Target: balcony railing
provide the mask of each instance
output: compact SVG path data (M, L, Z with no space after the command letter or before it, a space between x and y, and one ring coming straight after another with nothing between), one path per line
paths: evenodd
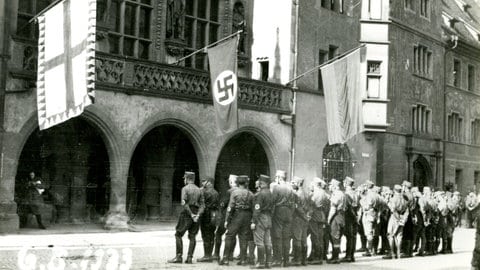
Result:
M100 52L97 52L96 59L96 85L97 89L113 91L120 91L129 94L133 94L154 96L205 103L212 103L209 74L205 71L154 62L116 56ZM249 79L239 78L239 104L240 108L263 111L278 113L286 113L290 112L291 89L282 85Z

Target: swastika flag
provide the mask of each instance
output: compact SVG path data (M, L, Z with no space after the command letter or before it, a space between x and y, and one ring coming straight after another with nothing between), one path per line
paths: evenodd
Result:
M212 94L216 117L217 126L218 133L222 135L236 130L238 125L237 107L238 91L238 83L236 74L237 68L237 52L238 38L236 37L228 40L208 49L208 55L210 71Z
M95 52L96 0L63 0L38 17L39 31L37 86L37 103L39 128L42 130L65 121L81 114L86 106L92 104L94 100Z

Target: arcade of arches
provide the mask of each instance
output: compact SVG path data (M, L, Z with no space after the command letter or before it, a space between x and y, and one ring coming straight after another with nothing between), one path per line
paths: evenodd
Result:
M48 223L102 223L109 209L110 197L110 167L109 154L99 131L83 118L76 118L65 123L43 131L36 130L31 134L23 148L18 164L15 191L15 200L18 205L18 215L22 216L25 203L25 185L29 172L34 171L43 181L46 187L44 195L45 206L42 214ZM199 166L198 155L187 132L173 125L168 124L155 127L145 134L136 146L131 158L126 186L126 211L131 221L156 220L168 219L177 215L181 209L180 200L180 191L184 184L183 175L186 170L196 172L198 185ZM242 132L229 139L221 149L215 167L215 188L220 191L228 189L228 174L247 175L254 180L260 174L270 174L269 162L266 152L259 139L249 132ZM34 219L30 218L27 226L32 227ZM255 181L250 181L250 189L254 189Z

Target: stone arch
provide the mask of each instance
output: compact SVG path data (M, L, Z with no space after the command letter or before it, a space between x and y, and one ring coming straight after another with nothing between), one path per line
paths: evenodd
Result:
M423 191L423 186L428 186L432 184L432 175L433 177L432 170L430 164L426 158L422 155L418 155L414 162L413 163L413 185L419 187L420 191Z
M162 115L158 115L160 116L155 116L146 121L132 136L133 143L129 150L128 156L130 160L133 156L134 152L138 145L144 137L147 134L155 128L165 125L170 125L175 127L179 129L188 137L194 148L197 158L199 167L199 171L200 177L210 174L208 165L209 163L207 152L205 145L206 145L200 133L201 128L189 123L194 123L193 120L189 122L182 120L178 118L170 117L159 119Z
M14 182L9 184L14 188L15 177L17 173L17 169L20 156L26 143L29 138L38 127L38 119L37 114L35 111L28 119L22 127L17 133L6 136L5 141L6 148L5 155L10 161L9 170L5 170L5 179ZM117 134L121 134L113 127L112 122L104 113L97 109L89 108L79 117L85 120L94 127L102 138L108 153L110 163L116 160L121 160L121 149L120 144L121 140Z
M252 134L255 138L259 140L267 156L269 164L270 171L270 175L274 175L276 169L279 162L277 158L278 156L278 150L275 143L272 138L274 138L273 134L264 131L259 128L251 126L245 126L247 127L242 127L231 133L225 138L219 150L214 157L215 163L213 170L216 171L217 161L220 156L221 151L230 140L237 135L244 132ZM286 171L289 168L278 168Z

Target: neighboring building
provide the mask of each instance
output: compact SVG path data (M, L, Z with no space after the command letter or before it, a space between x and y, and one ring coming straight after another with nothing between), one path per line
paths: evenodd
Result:
M0 0L0 102L3 119L0 176L0 232L16 230L22 203L22 183L31 169L41 176L50 190L46 209L56 210L58 222L104 222L107 228L126 228L128 220L156 220L173 216L179 211L184 170L196 171L198 178L215 177L215 188L226 191L228 174L247 174L253 179L260 173L273 175L276 169L290 170L292 139L292 100L296 89L294 152L294 174L310 180L316 176L341 179L347 175L353 176L359 184L370 178L380 185L392 185L408 179L418 186L441 187L447 181L455 182L460 191L465 192L480 181L480 7L474 0L435 1L431 0L365 0L357 1L327 0L99 0L97 21L96 102L79 117L43 131L38 130L35 87L37 46L35 25L27 23L35 14L49 4L49 0ZM315 71L286 87L292 78L361 44L366 44L366 66L362 72L365 88L363 106L366 131L342 145L327 145L325 102L320 73ZM217 136L210 91L206 53L201 53L177 65L172 64L178 59L238 30L243 30L238 52L240 84L239 107L239 129L232 134Z

